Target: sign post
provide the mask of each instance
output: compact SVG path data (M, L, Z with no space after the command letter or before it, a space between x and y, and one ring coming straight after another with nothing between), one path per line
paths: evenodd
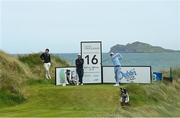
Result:
M87 42L81 42L81 55L84 60L84 72L83 83L102 83L102 45L101 41L89 41Z

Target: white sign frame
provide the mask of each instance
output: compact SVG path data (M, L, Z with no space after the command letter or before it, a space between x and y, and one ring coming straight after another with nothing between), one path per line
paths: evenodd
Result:
M81 43L81 55L84 60L84 72L83 83L102 83L102 42L100 41L84 41L82 42Z

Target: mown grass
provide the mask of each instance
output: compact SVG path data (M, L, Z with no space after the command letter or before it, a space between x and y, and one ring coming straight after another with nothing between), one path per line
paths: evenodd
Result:
M22 117L32 116L36 117L41 116L45 116L54 117L58 116L69 117L73 116L82 117L88 117L107 116L111 117L112 116L158 116L162 117L165 116L180 116L180 106L179 102L180 98L180 94L177 90L173 85L166 86L165 84L161 83L162 84L144 85L135 84L127 85L122 85L120 86L125 87L129 90L130 98L130 106L122 107L119 102L119 88L111 85L95 85L73 86L68 86L64 87L60 86L54 86L50 80L45 82L28 86L28 96L27 101L22 104L15 106L3 108L0 111L0 116L18 116L16 117L24 116Z
M174 116L179 117L180 115L180 80L179 69L174 69L173 71L174 83L161 82L157 82L150 84L124 84L120 86L128 89L130 97L130 105L128 106L122 107L119 102L119 87L114 87L110 84L100 85L69 86L63 87L54 85L54 80L44 80L42 64L35 61L37 59L39 59L39 54L33 54L29 56L15 58L1 52L0 57L3 60L0 64L1 68L0 75L1 73L0 80L1 80L0 87L0 117L10 117L14 116L19 117L41 117L45 116L52 117L69 117L73 116L82 117L96 117L101 116L112 117L116 116L136 117L143 116L170 117ZM64 61L58 61L58 59L53 59L53 68L56 66L63 66ZM30 73L33 77L28 77ZM31 62L30 59L35 59L35 60ZM9 72L10 74L6 73ZM166 72L163 73L167 74Z
M59 87L50 84L46 84L42 83L44 84L32 85L29 87L28 92L29 93L28 98L26 102L18 106L5 108L0 110L0 116L95 116L106 114L113 112L114 108L111 107L115 104L114 103L116 98L118 99L118 95L116 93L118 89L114 88L110 86L102 86L96 85L78 86L80 87L72 86L63 87L57 86ZM111 97L112 93L115 93L112 95Z

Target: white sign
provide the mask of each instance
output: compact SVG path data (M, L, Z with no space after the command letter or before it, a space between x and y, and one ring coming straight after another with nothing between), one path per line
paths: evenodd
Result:
M120 81L120 83L151 83L151 67L121 67L121 73L123 77ZM114 67L103 67L103 83L115 83L115 80Z
M100 41L96 42L81 42L81 53L82 57L84 60L84 72L83 83L101 83L101 67L102 59L101 61L102 55L102 48L101 50L102 46L100 45L102 45Z
M78 81L78 77L76 72L76 68L74 67L70 67L68 68L56 68L56 85L61 85L65 83L66 84L68 84L73 81L73 82L77 82Z

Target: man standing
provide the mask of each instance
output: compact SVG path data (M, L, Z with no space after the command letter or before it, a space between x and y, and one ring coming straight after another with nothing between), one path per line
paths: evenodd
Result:
M76 66L76 71L78 75L79 79L79 84L82 85L83 85L83 79L84 71L83 67L84 61L81 55L79 54L78 53L78 57L75 62Z
M45 75L46 79L51 79L50 70L49 72L51 65L51 57L49 53L49 49L46 49L44 53L42 53L40 57L44 64L45 71Z
M121 78L122 80L121 66L120 60L122 60L122 56L118 53L115 53L115 55L112 51L110 54L110 55L112 59L112 62L114 66L114 70L116 83L114 86L119 86L120 80Z

